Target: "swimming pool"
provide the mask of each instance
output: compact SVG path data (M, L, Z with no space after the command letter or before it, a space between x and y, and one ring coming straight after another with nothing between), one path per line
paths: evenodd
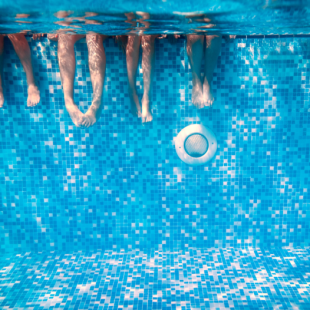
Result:
M0 308L9 309L294 309L309 309L309 177L310 125L309 108L309 36L282 36L240 37L228 42L223 40L213 82L216 101L212 109L197 110L191 103L191 72L186 52L186 41L182 37L173 46L165 39L156 41L156 65L152 98L154 121L145 125L129 113L125 56L111 37L104 42L107 59L102 115L96 126L86 129L75 128L65 109L57 59L57 44L45 38L37 42L27 37L31 49L35 76L41 92L41 103L33 108L27 108L25 101L27 90L25 74L9 40L5 38L4 91L6 105L0 110L1 130L0 245L1 251ZM187 125L200 123L212 128L217 138L218 148L214 161L196 168L183 163L177 156L174 146L176 136ZM76 61L75 98L83 112L87 110L93 96L87 59L86 40L76 43ZM142 73L139 65L137 82L138 92L142 94Z
M202 32L214 32L219 31L226 34L240 35L267 34L309 34L310 5L308 0L265 0L253 1L241 0L185 1L181 2L176 0L146 0L142 1L134 0L127 1L121 0L108 0L104 1L78 0L74 1L62 0L47 1L43 2L37 0L30 3L24 0L18 0L11 4L6 1L0 1L1 10L0 33L14 33L24 30L28 30L35 33L49 33L60 29L64 31L73 31L77 33L95 32L110 35L118 35L130 32L151 34L166 33L191 33L195 30ZM137 12L138 16L133 19L134 23L128 23L128 18L124 13ZM146 20L150 22L147 26L139 21ZM147 12L150 16L142 17L143 13ZM62 13L64 12L70 13L65 17ZM202 18L210 19L211 23L207 21ZM213 25L210 29L210 23Z

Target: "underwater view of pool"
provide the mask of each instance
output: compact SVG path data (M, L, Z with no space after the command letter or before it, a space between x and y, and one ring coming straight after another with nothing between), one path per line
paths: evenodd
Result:
M20 1L10 4L1 1L0 69L2 73L0 86L0 309L287 309L310 309L310 73L310 43L307 1L259 1L251 3L240 1L185 2L169 1L116 1L30 3Z

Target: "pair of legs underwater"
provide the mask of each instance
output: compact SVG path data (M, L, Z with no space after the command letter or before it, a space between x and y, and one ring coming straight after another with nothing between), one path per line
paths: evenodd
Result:
M28 91L27 106L32 107L38 104L40 100L40 93L35 81L34 76L32 64L30 48L28 42L23 34L10 34L8 36L13 45L14 48L21 62L26 74L28 87ZM4 36L0 34L0 108L2 108L4 104L5 99L3 93L3 75L4 41Z
M74 46L76 42L86 36L80 35L74 35L61 34L50 39L58 40L58 59L62 84L63 88L65 103L66 108L74 124L78 127L82 127L86 128L95 124L100 117L102 109L102 97L106 64L106 57L103 42L106 38L106 36L94 34L87 34L86 39L88 50L88 59L93 92L93 96L92 103L87 112L83 114L75 103L74 100L74 86L75 68L76 64Z
M220 52L222 37L218 35L206 35L208 36L200 35L187 35L187 51L192 73L192 103L199 109L200 109L206 106L212 106L214 101L214 97L212 92L211 85L213 77L213 73L216 66L218 57ZM203 58L205 62L204 65L204 75L201 81L201 66Z
M155 47L155 40L158 35L146 35L142 36L134 35L130 35L127 42L126 49L126 54L127 72L128 78L129 94L131 105L130 109L132 114L138 117L142 117L142 123L151 122L153 119L150 106L151 85L153 78L154 74L155 60L155 55L154 51ZM137 66L138 68L140 44L142 47L142 60L143 82L144 88L142 100L142 112L137 93L136 84Z

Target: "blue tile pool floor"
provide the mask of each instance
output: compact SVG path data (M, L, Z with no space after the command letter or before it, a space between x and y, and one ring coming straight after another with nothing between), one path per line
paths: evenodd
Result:
M130 252L119 252L107 251L103 252L73 253L56 252L28 253L3 256L0 262L0 309L310 309L310 249L288 249L274 250L225 248L227 249L192 250L177 252L163 252L159 251L149 252L134 251Z

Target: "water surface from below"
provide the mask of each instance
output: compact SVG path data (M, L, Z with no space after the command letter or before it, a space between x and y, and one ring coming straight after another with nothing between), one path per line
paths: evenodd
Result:
M227 34L240 34L244 35L257 34L305 34L310 33L309 13L310 7L309 1L301 1L279 0L271 1L267 0L253 1L241 0L237 1L221 0L205 1L201 0L195 1L184 1L170 0L156 1L148 0L142 1L134 0L130 1L118 0L95 1L85 0L70 1L66 0L49 2L31 1L31 6L26 0L19 0L9 4L2 0L0 4L0 33L12 33L27 30L31 32L48 33L60 30L81 33L92 31L103 34L114 35L130 33L137 33L141 34L148 33L206 33L219 32ZM134 14L128 12L139 12Z

